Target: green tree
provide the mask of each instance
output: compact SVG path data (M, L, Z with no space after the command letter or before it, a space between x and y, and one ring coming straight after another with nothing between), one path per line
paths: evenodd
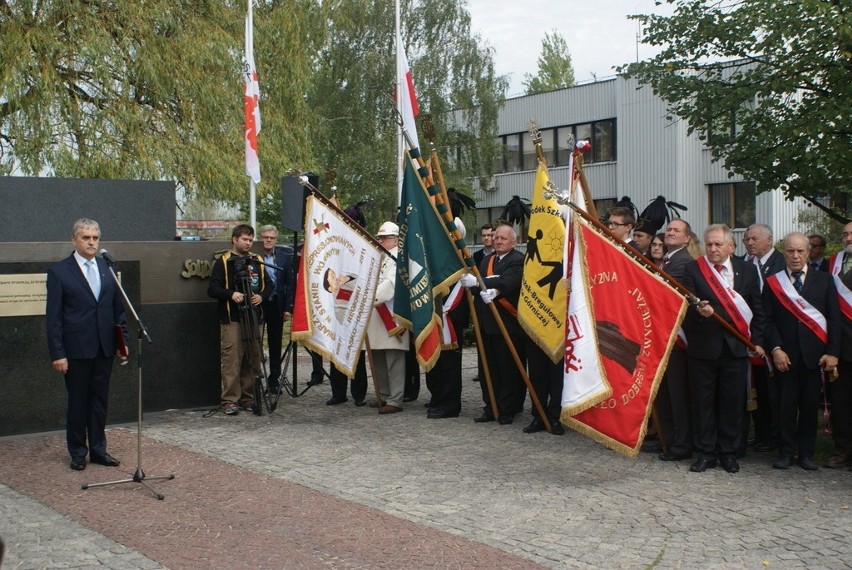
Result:
M847 198L852 186L852 4L839 0L800 0L793 2L778 0L666 0L677 7L671 16L645 15L631 16L641 22L645 30L643 43L663 48L657 57L618 69L648 85L669 104L670 112L688 123L690 133L697 132L716 160L721 160L730 173L756 182L759 193L781 188L787 197L803 196L839 221L847 219ZM830 198L831 207L822 206L825 197Z
M526 88L527 95L556 90L573 86L575 82L573 66L567 43L563 36L554 30L553 32L546 32L542 42L541 52L538 58L538 75L526 74L523 84Z
M84 0L56 0L28 1L0 0L0 172L102 178L174 179L190 194L234 203L245 199L247 186L243 158L242 63L245 2L189 0L152 0L144 2L96 2ZM261 167L271 188L277 189L277 165L303 159L309 148L303 123L294 118L305 112L306 69L310 67L313 32L306 32L315 2L307 0L261 2L255 16L255 55L261 76L261 109L265 132L260 133ZM289 13L302 14L297 24ZM286 93L277 87L278 82L290 89ZM286 56L287 66L275 60Z
M392 99L395 81L394 18L392 3L374 0L331 0L323 4L327 21L326 43L319 52L309 104L321 118L316 127L315 148L323 167L318 172L331 168L337 170L342 207L365 198L373 204L365 210L371 228L394 216L397 203L396 125ZM506 79L495 75L491 50L483 45L480 37L470 35L470 17L462 0L402 1L401 18L405 48L412 70L421 113L430 113L436 126L438 149L442 156L446 153L463 154L466 158L444 168L448 183L459 188L469 188L472 176L485 176L500 150L497 144L497 113L507 87ZM420 134L421 145L427 146L427 140Z

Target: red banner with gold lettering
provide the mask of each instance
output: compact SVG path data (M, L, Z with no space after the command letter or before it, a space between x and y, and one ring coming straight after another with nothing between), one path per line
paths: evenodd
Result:
M598 346L607 380L612 388L612 395L607 399L576 415L562 414L562 423L627 456L636 456L644 438L651 407L686 308L686 301L678 292L627 254L611 240L581 223L586 250L586 258Z

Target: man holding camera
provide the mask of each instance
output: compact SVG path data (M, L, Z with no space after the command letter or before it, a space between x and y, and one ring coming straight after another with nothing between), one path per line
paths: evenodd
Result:
M254 405L253 388L254 379L261 374L261 354L258 306L269 298L272 289L267 286L267 276L260 257L250 251L254 240L255 230L247 224L240 224L232 231L232 249L226 252L214 263L207 294L218 300L218 311L220 322L221 371L222 390L221 395L221 407L226 415L236 415L240 408L249 409Z

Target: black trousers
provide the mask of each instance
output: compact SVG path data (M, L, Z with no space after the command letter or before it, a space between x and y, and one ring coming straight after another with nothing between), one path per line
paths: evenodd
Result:
M746 374L749 363L746 357L735 357L726 344L718 359L708 360L688 357L688 364L693 416L693 441L695 449L704 457L709 458L735 456L740 442L742 429L741 424L744 413L746 394Z
M462 380L461 376L462 368L462 348L456 349L442 349L439 359L433 368L426 373L426 384L431 396L430 403L434 406L450 413L460 412L461 406Z
M839 365L839 377L832 381L826 383L826 389L831 408L831 421L832 434L837 452L844 452L852 455L852 362L841 359Z
M526 348L528 372L530 380L536 395L545 411L551 424L559 420L561 411L561 403L564 375L564 368L561 361L554 363L549 357L536 343L528 339ZM541 420L538 411L533 404L531 412L534 418Z
M356 367L355 376L351 380L351 385L350 390L353 400L357 401L361 401L365 399L367 391L367 375L365 361L365 353L361 351ZM346 400L346 390L348 378L333 365L330 366L330 384L333 397L340 400Z
M817 369L808 369L800 363L786 372L776 371L776 378L779 394L779 455L783 457L792 457L798 449L799 457L813 458L817 428L818 403L821 390L821 371Z
M106 422L109 390L109 382L114 358L103 354L99 349L99 356L93 359L69 359L68 370L64 377L68 396L66 433L67 447L71 457L85 457L88 451L102 456L106 451L105 426Z
M690 391L688 369L688 360L686 351L676 346L671 352L667 368L662 380L655 402L657 412L669 452L676 455L684 455L692 453L693 449Z
M526 394L526 388L521 375L506 343L501 335L483 335L485 354L489 367L499 416L513 416L522 411ZM482 391L485 413L490 415L492 411L487 386L484 376L480 383ZM526 362L525 347L525 342L515 343L515 348L522 363Z
M267 301L262 303L262 307L266 328L267 341L269 350L269 374L271 378L277 378L281 372L281 363L283 328L283 316L279 309L277 300Z

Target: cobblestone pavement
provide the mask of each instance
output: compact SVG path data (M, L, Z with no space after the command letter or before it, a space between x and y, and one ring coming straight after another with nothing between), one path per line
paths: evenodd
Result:
M158 502L142 485L134 483L81 490L80 484L128 477L137 464L135 424L109 431L110 452L124 461L117 470L94 465L81 473L68 470L63 433L0 439L0 534L6 542L5 568L536 568L840 568L852 566L852 473L845 471L772 470L773 455L750 453L735 476L716 468L700 475L688 472L688 462L666 463L647 453L629 460L577 434L522 433L530 417L520 415L512 426L472 423L480 410L479 385L469 380L477 372L473 352L465 354L464 408L459 419L428 420L424 412L427 390L401 414L379 416L374 408L323 404L329 395L328 383L312 388L299 398L286 397L272 415L204 416L203 410L179 410L146 415L142 450L143 464L148 477L175 473L175 480L150 482L166 499Z

